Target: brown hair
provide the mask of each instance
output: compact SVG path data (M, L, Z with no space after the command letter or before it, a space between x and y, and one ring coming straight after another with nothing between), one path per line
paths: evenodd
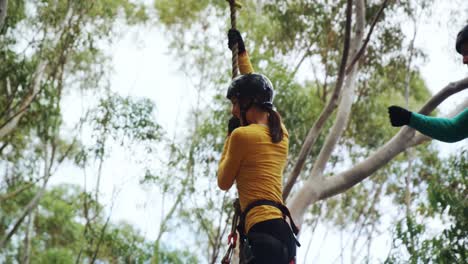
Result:
M268 110L269 115L268 120L268 125L270 132L271 138L273 143L278 143L282 141L284 135L282 127L281 117L280 114L271 108L267 108Z

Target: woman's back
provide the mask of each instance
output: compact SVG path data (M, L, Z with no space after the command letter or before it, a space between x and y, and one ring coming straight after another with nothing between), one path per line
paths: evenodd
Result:
M236 128L230 136L227 146L223 153L219 174L228 173L236 173L235 178L242 211L253 201L264 199L277 202L282 204L282 175L287 158L288 152L288 135L287 130L283 127L284 136L281 142L275 143L272 142L268 127L260 124L250 124L252 125ZM267 206L259 206L252 209L248 214L246 218L246 233L256 223L267 220L279 218L283 217L281 211L275 207ZM241 157L236 161L229 156Z

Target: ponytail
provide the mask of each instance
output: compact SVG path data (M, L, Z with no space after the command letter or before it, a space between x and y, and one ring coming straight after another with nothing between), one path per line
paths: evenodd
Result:
M269 117L268 118L268 125L271 137L273 143L278 143L282 141L283 137L283 131L282 126L281 117L278 112L277 112L271 108L268 108Z

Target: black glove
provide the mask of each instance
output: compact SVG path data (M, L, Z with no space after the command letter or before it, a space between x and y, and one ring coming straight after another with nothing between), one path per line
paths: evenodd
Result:
M396 106L393 105L388 108L388 111L390 119L391 124L395 127L399 127L404 125L408 125L410 121L411 116L411 112L402 107Z
M231 51L233 47L237 42L238 46L238 54L245 52L245 46L241 35L239 31L235 29L230 29L228 32L228 46Z
M229 119L228 126L228 135L230 135L233 131L233 130L237 128L241 125L240 121L237 117L233 116Z

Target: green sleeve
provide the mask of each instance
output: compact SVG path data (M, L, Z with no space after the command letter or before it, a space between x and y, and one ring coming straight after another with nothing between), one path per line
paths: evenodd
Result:
M453 118L440 118L427 116L420 114L412 112L410 120L409 126L430 137L434 139L446 142L456 142L464 139L468 137L468 108L465 108L463 111Z

